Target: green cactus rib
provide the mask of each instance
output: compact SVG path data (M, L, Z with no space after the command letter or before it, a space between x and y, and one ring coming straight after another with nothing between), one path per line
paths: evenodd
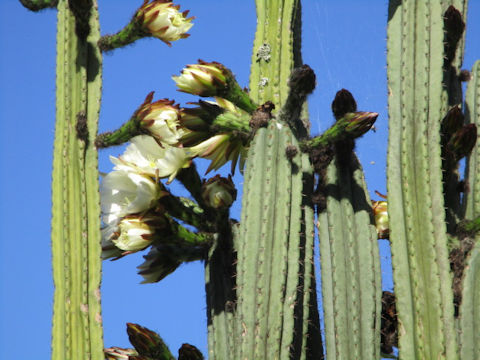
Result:
M443 202L440 145L440 125L442 105L443 27L442 6L436 1L412 0L403 1L391 0L389 6L389 18L387 52L389 95L389 137L387 179L389 217L396 220L390 222L390 236L397 311L399 322L399 350L401 358L458 359L453 313L450 267L448 256L444 206Z
M245 175L244 195L239 233L237 272L237 337L241 342L237 347L236 359L263 359L322 358L321 343L308 348L306 340L309 332L308 319L312 320L311 312L317 312L310 307L313 298L314 276L311 265L313 253L313 213L309 204L303 194L305 185L312 176L311 166L306 154L299 154L290 161L284 152L287 145L299 146L287 125L272 120L267 129L258 130L250 148Z
M205 266L208 329L208 358L213 360L232 359L233 353L236 346L234 314L235 299L235 282L233 270L233 238L232 234L219 234L211 246ZM238 232L238 226L234 226L233 232Z
M464 277L462 281L462 302L460 307L459 332L460 359L469 359L480 358L480 255L480 237L477 233L474 237L475 244L467 260L464 271ZM476 220L480 215L480 150L478 144L472 152L469 158L467 166L467 178L470 185L470 191L465 194L465 218L471 220ZM465 100L465 115L467 123L473 123L480 127L480 59L474 63L471 73L472 77L468 85Z
M277 105L285 102L288 95L288 79L294 67L300 66L300 52L294 45L294 38L299 32L298 26L299 22L300 0L256 0L257 20L257 28L253 47L252 64L250 78L250 97L258 103L263 103L269 100ZM260 56L262 47L267 49L265 56ZM298 38L295 45L301 45Z
M52 183L52 258L55 289L52 337L52 359L104 359L103 348L100 300L101 261L98 181L97 154L93 144L96 135L100 101L101 79L101 57L95 46L99 36L98 15L96 11L96 4L91 6L89 19L90 33L85 41L76 36L74 16L69 8L67 0L60 0L58 6L57 61L57 90L56 123ZM77 135L84 133L84 137Z
M327 359L378 359L380 355L381 277L379 252L376 231L371 219L371 207L362 170L356 158L352 153L351 164L344 166L337 165L336 159L328 166L325 182L326 210L319 214L318 224L320 244L323 306L324 314Z
M477 235L476 240L476 244L471 253L467 261L463 283L462 303L460 309L460 318L459 323L460 331L459 335L460 355L460 359L476 359L480 358L480 243L480 239Z
M465 209L465 219L472 220L480 216L480 148L477 144L470 155L467 165L467 176L469 187L469 192L465 193L464 207ZM465 114L466 122L475 124L480 128L480 60L477 60L472 68L471 77L467 89L465 101Z

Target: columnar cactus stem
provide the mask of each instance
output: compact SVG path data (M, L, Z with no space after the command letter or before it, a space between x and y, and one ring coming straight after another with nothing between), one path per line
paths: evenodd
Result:
M380 345L381 291L380 261L377 240L377 233L371 217L371 208L362 169L353 151L353 137L344 136L335 143L325 142L322 146L335 146L336 158L321 176L321 190L325 199L326 210L319 205L318 223L321 261L323 303L327 357L331 359L353 358L364 359L379 358ZM339 91L331 107L338 122L319 139L341 124L351 117L367 120L367 130L371 127L378 114L374 113L353 113L356 109L356 102L347 90Z
M239 359L250 358L280 359L305 358L319 359L323 357L316 309L311 308L316 298L312 263L313 247L313 210L309 200L312 189L312 168L307 155L299 153L289 158L286 153L287 146L299 147L298 142L287 125L300 120L291 114L282 113L280 121L271 120L267 128L259 128L249 150L245 175L242 215L237 243L237 299L236 337L239 342L234 357ZM271 101L280 109L288 97L288 81L293 67L300 64L299 57L294 57L293 38L298 35L299 15L299 1L282 1L258 0L257 5L258 26L254 46L253 62L250 83L250 96L259 103Z
M72 1L60 0L58 6L57 63L57 82L56 129L54 150L52 196L52 241L53 271L55 287L52 350L52 359L100 359L104 357L103 351L102 326L100 311L100 293L101 261L97 153L94 147L100 102L101 78L101 56L95 45L99 37L98 17L95 4L91 4L88 18L80 20L89 24L90 32L86 38L78 37L76 29L77 20L69 5Z
M443 47L443 15L445 10L437 1L390 1L389 8L388 43L389 119L388 182L388 211L390 219L390 235L399 326L399 349L403 358L458 359L453 314L450 266L448 257L444 202L442 191L442 180L440 149L440 121L443 117L442 81L444 52Z
M459 335L460 359L472 359L480 357L480 314L478 310L480 306L480 236L478 234L470 234L471 238L469 241L474 243L473 248L468 256L468 260L465 264L464 273L464 277L462 280L462 295L460 308ZM476 220L480 215L480 153L478 145L471 154L468 165L468 180L470 187L470 191L465 196L465 218L471 220ZM480 61L477 61L473 66L471 79L468 85L465 102L466 108L466 119L468 123L473 123L480 127Z

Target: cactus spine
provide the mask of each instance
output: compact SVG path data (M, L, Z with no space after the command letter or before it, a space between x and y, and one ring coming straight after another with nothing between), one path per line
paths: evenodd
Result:
M52 195L52 236L53 270L55 287L52 350L52 359L100 359L104 358L103 347L100 302L100 279L101 275L99 203L98 186L97 153L93 145L96 134L100 101L101 79L100 67L101 57L95 45L99 35L98 17L96 11L96 6L88 2L60 0L58 4L56 127L54 150ZM86 23L90 33L78 35L81 29ZM77 6L77 13L72 12L71 5Z

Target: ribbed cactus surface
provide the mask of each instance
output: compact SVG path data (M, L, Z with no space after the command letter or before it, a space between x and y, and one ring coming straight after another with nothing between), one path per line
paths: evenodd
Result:
M389 136L387 182L391 248L399 324L399 347L402 358L458 359L453 315L450 266L448 257L444 202L442 190L442 168L440 152L440 122L443 117L444 102L442 81L444 56L443 8L441 3L433 1L390 1L389 8L388 41L387 49L389 97Z
M459 334L460 359L475 359L480 357L480 241L480 237L476 235L469 241L474 241L475 244L465 265L464 276L462 284L463 291L460 309ZM480 214L480 152L478 146L471 152L468 167L470 190L466 199L466 207L465 218L472 220L478 218ZM471 79L468 85L466 94L465 105L466 118L467 122L480 126L480 60L474 64L471 74Z
M93 145L97 130L97 125L100 102L101 78L101 56L95 45L99 37L98 17L95 5L87 2L60 0L58 4L57 61L57 76L56 83L57 93L52 195L52 260L55 287L52 350L52 359L103 359L103 347L100 302L100 279L101 275L99 202L98 187L97 153ZM79 23L88 24L89 32L87 36L79 35ZM70 7L72 4L85 11L75 14Z
M239 231L242 242L238 244L237 283L237 293L239 297L237 307L237 338L241 341L237 358L287 359L292 358L320 358L320 344L307 348L307 340L309 312L314 310L309 307L313 275L311 270L313 243L313 211L303 193L303 188L311 185L311 167L306 155L298 155L292 159L288 159L285 152L286 145L297 145L287 125L273 120L268 128L259 130L251 146L245 177L245 187L249 190L244 194L241 223Z
M370 202L365 183L362 169L355 155L351 154L350 164L340 164L336 161L332 162L327 170L325 182L326 209L320 212L318 222L321 263L323 305L325 328L326 351L328 359L370 359L379 358L380 342L381 288L381 272L376 230L372 223Z

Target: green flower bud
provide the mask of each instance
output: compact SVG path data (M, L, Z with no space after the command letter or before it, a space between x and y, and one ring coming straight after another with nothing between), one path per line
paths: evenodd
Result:
M349 122L345 129L346 133L351 137L356 138L361 136L371 129L376 120L378 116L378 113L372 112L357 112L353 113L350 113L345 116L351 115Z
M224 209L230 207L236 198L237 192L231 179L231 177L227 178L220 177L220 175L217 175L211 178L202 185L202 197L206 204L211 207L217 209Z
M137 324L127 323L127 333L129 337L130 343L134 346L137 351L139 355L156 359L167 359L173 358L168 348L158 334L148 329Z

